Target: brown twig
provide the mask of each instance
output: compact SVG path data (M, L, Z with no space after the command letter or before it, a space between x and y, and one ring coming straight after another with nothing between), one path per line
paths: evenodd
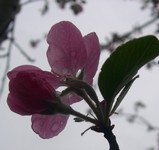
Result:
M9 69L11 57L11 53L13 42L13 40L10 40L9 47L8 45L8 50L7 54L8 54L6 58L6 64L2 79L0 89L0 98L2 96L5 84L6 79L6 75ZM11 39L14 39L14 34L15 20L14 20L11 25Z
M119 35L116 33L112 35L112 39L106 42L106 44L101 44L101 50L105 50L105 49L109 50L110 48L111 47L116 44L124 42L125 40L130 38L132 35L133 34L137 32L138 31L140 31L151 25L157 21L158 21L158 15L155 16L149 20L137 27L132 29L132 30L129 31L121 35ZM113 50L109 51L112 52L112 51Z

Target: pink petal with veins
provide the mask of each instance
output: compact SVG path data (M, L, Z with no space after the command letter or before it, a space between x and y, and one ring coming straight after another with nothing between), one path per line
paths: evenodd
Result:
M44 139L48 139L58 135L65 127L69 116L60 114L55 115L51 116L35 114L36 115L33 115L31 120L32 122L32 128L35 133L37 133L40 137Z
M80 32L77 27L70 22L64 21L61 22L56 24L51 28L51 29L48 35L47 42L48 40L49 47L47 53L48 60L53 72L57 73L61 75L76 75L77 71L82 68L84 66L87 55L85 47L84 40Z
M92 33L88 34L88 35L84 37L85 41L85 44L87 52L87 58L84 68L84 76L83 80L90 84L90 86L93 82L93 78L97 70L98 65L99 61L100 53L100 47L99 43L98 38L95 33ZM74 93L69 93L67 96L69 100L70 104L71 104L81 101L82 99L81 97Z
M99 61L100 53L100 47L98 38L96 34L97 33L91 33L89 34L84 37L85 41L86 48L87 52L87 60L84 67L84 80L88 82L90 84L92 84L93 80L93 76L94 77L97 70L98 65Z

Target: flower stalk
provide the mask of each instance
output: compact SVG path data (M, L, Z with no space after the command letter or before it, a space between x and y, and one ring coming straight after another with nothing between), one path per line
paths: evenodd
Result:
M76 117L78 117L88 122L90 122L96 125L97 125L97 123L98 121L94 119L82 114L82 113L76 111L71 107L62 103L62 101L61 101L59 96L56 94L56 99L57 101L56 108L59 112L60 113L68 115L72 115Z
M93 86L91 86L85 82L81 80L73 78L66 78L66 80L62 82L74 89L73 90L73 91L82 97L83 97L83 98L93 111L97 117L99 121L100 120L102 123L104 120L104 115L102 110L101 107L100 103L96 94L96 93L92 87Z

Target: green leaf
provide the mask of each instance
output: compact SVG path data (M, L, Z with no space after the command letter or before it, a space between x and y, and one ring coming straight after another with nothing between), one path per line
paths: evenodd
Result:
M139 75L135 77L127 83L121 92L116 101L111 111L110 115L112 115L116 110L124 98L128 92L130 88L134 82L139 76Z
M127 42L127 43L120 46L115 50L105 62L103 66L99 75L98 82L99 87L100 91L106 101L107 101L109 112L111 108L115 97L121 90L136 74L141 67L159 55L159 42L157 38L154 36L150 35L148 36L143 37Z

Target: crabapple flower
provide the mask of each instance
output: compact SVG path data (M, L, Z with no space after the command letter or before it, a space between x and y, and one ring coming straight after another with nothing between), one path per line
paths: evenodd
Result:
M55 90L59 85L59 81L60 81L58 77L52 75L52 73L46 71L42 71L40 68L33 66L28 65L24 65L16 68L11 71L7 73L9 80L10 78L9 89L10 93L8 95L7 102L9 107L12 111L21 115L32 115L32 128L34 132L39 134L40 137L45 138L50 138L55 136L63 130L66 125L68 119L68 115L59 114L51 115L50 114L58 113L56 109L55 99L55 95L54 94ZM63 103L69 105L67 99L63 99Z
M84 69L84 73L87 79L88 78L93 78L96 72L99 60L100 51L98 38L94 32L82 37L81 33L76 26L71 23L72 22L62 21L62 22L55 24L51 29L48 34L47 43L48 41L49 47L47 53L48 61L52 69L52 71L60 75L65 75L76 76L78 71Z
M25 65L26 66L21 66L16 68L9 72L8 71L8 76L10 80L9 84L9 88L10 94L9 92L7 101L9 106L12 111L17 113L23 115L42 114L47 114L52 113L49 107L47 106L51 103L54 104L55 94L54 96L55 91L54 89L57 85L59 83L59 79L55 76L53 76L50 72L42 71L42 70L38 68L33 66Z
M48 41L49 47L47 53L48 61L51 67L53 73L57 74L60 76L65 77L70 76L68 77L78 78L78 76L83 70L83 80L89 84L91 85L93 81L93 78L97 70L98 64L99 63L100 49L99 43L97 35L93 32L83 37L81 33L77 27L70 22L66 21L62 21L54 25L51 29L48 34L47 43ZM77 102L81 100L81 98L76 95L72 93L71 92L68 96L70 100L70 104Z
M57 95L56 89L61 86L62 81L63 81L68 77L74 78L78 78L82 73L82 80L92 85L94 76L97 70L98 62L99 62L100 48L98 39L95 33L91 33L83 37L81 33L75 25L70 22L66 21L62 21L62 22L55 24L51 29L48 34L47 43L48 41L49 47L47 53L47 57L51 68L51 72L43 71L37 67L27 65L18 67L14 69L8 73L8 78L10 79L9 88L10 94L9 92L7 101L9 106L12 111L21 115L32 115L32 127L33 131L43 138L51 138L59 134L65 127L69 116L64 114L59 113L55 114L57 110L54 106L55 102L55 92ZM61 98L62 103L68 106L76 102L78 102L83 99L75 93L71 92L59 97Z
M55 24L51 29L48 34L47 43L48 41L49 47L47 53L48 62L49 62L53 74L62 77L60 78L64 78L68 76L70 77L77 78L79 74L79 71L83 71L84 75L83 76L83 80L90 84L92 84L94 75L96 73L99 61L100 52L100 48L98 38L95 33L91 33L83 37L81 33L76 26L71 23L72 22L63 21L62 22ZM32 127L34 131L44 138L50 138L59 134L64 128L67 122L67 120L66 116L57 116L59 115L49 116L33 115L32 118ZM62 97L63 101L70 105L81 100L81 97L78 96L74 93L70 93Z

